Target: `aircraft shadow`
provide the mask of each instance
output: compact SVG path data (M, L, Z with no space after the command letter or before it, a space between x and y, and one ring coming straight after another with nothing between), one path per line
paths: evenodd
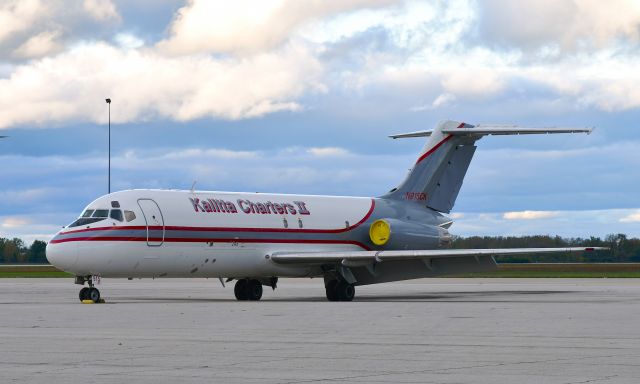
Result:
M429 293L414 293L371 295L364 294L356 296L353 302L466 302L546 302L530 296L549 296L563 294L588 293L580 291L560 291L540 290L536 291L518 290L507 291L499 290L497 291L464 291ZM219 303L237 302L232 295L227 298L205 298L177 297L173 298L131 297L118 297L107 302L112 304L118 303L122 304L129 303L152 302L165 303ZM270 297L267 291L263 297L261 303L276 302L328 302L324 296L320 297L301 296L297 297ZM570 300L555 300L551 299L547 302L562 302ZM570 302L576 302L574 296Z

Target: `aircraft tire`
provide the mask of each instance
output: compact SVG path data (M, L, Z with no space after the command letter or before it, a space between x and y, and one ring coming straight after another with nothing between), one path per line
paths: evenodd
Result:
M89 296L88 293L90 289L89 287L83 287L79 292L79 297L80 301L87 300L89 300Z
M90 287L87 293L87 298L95 303L98 303L100 300L100 293L98 289L93 287L91 289Z
M340 302L341 301L352 301L355 295L355 287L351 284L345 282L341 282L336 286L336 291Z
M248 281L247 288L247 299L253 301L258 301L261 299L263 292L263 288L261 282L257 280L253 279Z
M338 293L337 291L337 287L340 283L336 280L331 280L326 283L325 288L326 292L326 296L329 301L338 301L339 299Z
M248 300L248 285L249 281L246 279L239 279L236 283L234 289L234 293L237 300L241 301Z

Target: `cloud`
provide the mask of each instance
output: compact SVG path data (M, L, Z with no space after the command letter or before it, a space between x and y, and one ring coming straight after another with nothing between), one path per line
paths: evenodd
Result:
M85 11L94 19L100 21L109 21L113 20L118 21L120 20L120 16L116 7L114 3L110 0L84 0L82 5Z
M432 106L434 108L445 106L450 104L456 100L456 96L450 93L445 93L441 94L433 101Z
M114 4L109 0L95 0L73 1L52 0L48 1L36 0L4 0L0 4L0 62L7 60L18 62L55 54L82 40L92 40L116 25L121 19Z
M341 157L349 155L349 151L343 148L335 147L314 147L307 150L308 153L314 156L321 157Z
M31 222L27 219L19 217L6 217L1 221L0 222L0 226L4 229L10 229L18 227L24 226L30 223Z
M158 48L162 51L174 54L185 54L209 52L229 52L239 54L261 52L274 49L288 40L296 29L306 22L357 8L363 8L388 4L393 2L388 0L338 0L303 2L295 0L263 1L240 0L231 2L225 1L213 1L191 0L187 5L179 9L170 27L170 37L158 43Z
M466 70L454 71L443 73L442 88L448 93L452 95L475 96L488 96L502 91L505 87L505 82L500 73L489 69L471 69L467 68Z
M523 0L515 2L507 0L488 0L477 3L480 16L478 24L481 37L490 43L497 43L520 49L539 49L546 46L556 46L562 50L576 51L586 49L590 50L602 48L608 45L626 41L637 43L640 38L640 4L633 0L617 0L606 2L595 0Z
M528 100L537 97L559 109L621 111L640 107L640 56L611 45L594 52L531 60L516 49L503 50L471 40L479 24L498 14L520 14L523 10L508 3L490 3L485 7L462 0L442 3L398 2L388 0L357 0L302 3L292 0L277 2L221 2L193 0L177 11L163 39L156 40L124 30L112 30L113 44L99 39L99 32L78 32L80 20L91 20L92 25L111 25L119 13L111 1L85 1L69 6L65 13L63 3L29 0L23 3L11 2L0 11L0 15L16 25L3 30L15 30L1 48L11 53L6 56L30 61L8 67L0 79L0 128L64 125L83 122L103 123L105 119L103 98L112 97L112 119L118 123L159 120L188 121L205 118L246 119L284 111L299 112L323 102L315 96L325 94L329 102L339 96L357 94L366 115L388 115L397 111L443 109L461 105L482 106L493 100ZM633 16L621 18L619 27L613 28L611 12L589 2L577 4L603 31L633 42ZM615 9L628 9L627 3L616 3ZM26 19L33 21L24 26L13 19ZM563 15L562 6L549 5ZM531 20L533 30L544 29ZM39 23L44 14L52 20ZM526 1L525 7L540 8Z
M192 148L166 153L162 157L168 159L202 157L209 157L221 159L254 159L260 155L256 152L246 151L237 151L226 149L207 149L205 150L197 148ZM128 154L127 157L132 157L132 154Z
M79 45L57 56L18 66L8 79L0 79L0 129L23 124L45 124L74 121L106 122L104 97L112 97L112 120L117 123L163 118L185 121L206 117L217 117L229 119L251 118L278 111L295 111L301 108L295 99L306 91L321 91L320 75L322 67L306 48L290 45L277 52L265 53L242 59L217 59L207 56L165 57L146 49L121 49L102 42Z
M624 222L620 219L630 214L630 209L602 209L600 210L553 211L558 214L543 220L511 220L504 217L506 213L473 213L465 212L463 217L455 221L450 231L456 235L467 236L495 236L558 235L564 237L576 237L587 238L591 236L597 236L603 238L610 233L624 233L632 237L640 237L640 221Z
M5 0L0 6L0 25L3 25L0 29L0 42L6 41L14 34L27 30L39 19L45 17L49 7L39 0Z
M53 30L49 31L45 31L31 37L23 44L13 51L13 56L23 59L42 57L52 53L60 51L62 47L58 40L61 34L60 30Z
M559 215L559 212L545 211L519 211L514 212L505 212L502 217L507 220L532 220L545 219L555 217Z
M0 237L7 238L19 238L23 240L28 247L34 240L42 240L47 241L61 228L62 224L51 224L61 217L67 216L62 213L49 213L43 214L30 215L28 218L23 216L0 216Z
M640 210L635 211L637 212L631 213L619 219L619 221L625 223L629 223L640 222Z

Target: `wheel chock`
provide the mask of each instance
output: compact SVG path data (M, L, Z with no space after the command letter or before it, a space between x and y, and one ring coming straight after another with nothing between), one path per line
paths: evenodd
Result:
M82 300L81 303L84 304L101 304L105 303L105 300L101 298L98 302L94 302L93 300Z

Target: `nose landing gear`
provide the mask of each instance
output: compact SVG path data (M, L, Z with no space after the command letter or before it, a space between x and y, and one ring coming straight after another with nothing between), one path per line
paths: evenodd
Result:
M93 283L92 276L76 276L75 281L76 284L83 285L86 281L90 287L83 287L79 292L79 298L81 302L88 300L92 301L95 303L99 303L101 299L100 292L97 288L95 288Z

